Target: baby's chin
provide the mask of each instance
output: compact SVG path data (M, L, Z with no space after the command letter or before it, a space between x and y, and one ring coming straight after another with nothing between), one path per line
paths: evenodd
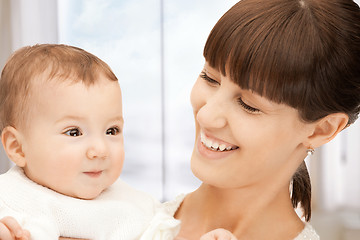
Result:
M94 190L81 192L79 193L75 196L73 196L73 197L85 200L91 200L96 198L106 189L102 189L100 190Z
M106 189L100 188L102 189L97 189L91 188L93 189L87 189L79 190L75 192L69 193L62 193L63 195L67 195L67 196L84 200L90 200L95 199Z

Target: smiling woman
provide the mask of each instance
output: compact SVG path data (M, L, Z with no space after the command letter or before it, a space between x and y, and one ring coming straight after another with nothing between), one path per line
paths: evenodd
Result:
M192 171L203 183L198 189L173 203L175 217L183 221L179 236L186 239L197 239L205 231L216 228L227 228L239 239L320 239L312 227L301 220L294 209L301 207L306 222L311 219L311 185L304 159L316 149L332 140L336 135L355 122L360 112L360 25L360 7L350 0L323 0L307 1L279 0L270 1L254 0L242 0L225 13L216 24L210 34L204 48L205 65L192 90L191 101L195 118L196 133L195 144L191 160Z
M242 178L245 185L253 185L257 182L268 182L280 173L279 169L296 168L298 161L288 159L289 153L305 146L299 146L298 140L311 133L312 125L305 124L300 118L297 110L284 104L278 104L251 91L242 89L236 84L217 70L206 63L203 71L207 73L205 78L203 73L198 79L194 86L191 97L192 102L197 121L201 129L197 150L201 154L213 159L234 158L233 164L221 164L215 161L213 170L201 165L194 160L192 162L192 168L196 176L203 180L201 173L205 173L212 177L212 184L228 188L235 188ZM224 153L215 148L220 143L230 149ZM223 128L230 128L224 132L219 130ZM233 179L231 183L227 183L229 177ZM296 165L286 167L287 163ZM213 128L219 129L212 133ZM280 147L287 145L288 149ZM274 157L278 161L271 161ZM249 161L249 159L256 159L256 161ZM193 154L198 153L195 149Z
M338 26L334 23L328 26L327 21L335 21L330 15L328 20L323 12L330 11L334 14L340 14L336 4L328 6L321 2L313 3L314 7L304 0L299 10L296 4L289 2L283 3L282 7L277 8L256 2L243 6L245 18L238 18L238 12L230 12L224 16L210 35L204 50L204 55L210 65L228 77L243 89L249 89L276 103L283 103L298 110L302 120L308 122L314 122L331 113L346 112L349 118L348 125L352 124L356 119L359 110L358 103L353 100L358 98L356 91L350 95L346 95L351 88L357 88L357 83L352 80L351 73L343 74L344 70L340 66L347 66L343 68L358 69L357 56L352 56L337 62L332 62L336 67L326 71L326 67L330 64L326 59L330 56L335 59L346 50L347 39L335 38L327 32L332 31L336 33ZM306 220L310 220L310 180L304 163L294 176L293 187L298 190L293 192L294 208L301 201L305 211ZM349 16L347 21L337 23L343 28L352 21L356 21L356 14ZM243 103L242 97L238 99L240 104L248 110L253 111L257 110ZM233 22L236 27L230 28L226 27L229 22ZM323 21L314 22L313 17L323 18ZM258 10L245 12L245 8L255 8ZM343 77L348 77L350 81L342 81ZM338 49L334 50L332 45L339 45ZM271 16L273 10L277 12L276 16ZM327 82L316 80L326 78ZM340 104L336 99L344 99ZM316 146L307 146L310 150ZM323 96L316 98L312 96ZM329 92L333 97L329 97Z

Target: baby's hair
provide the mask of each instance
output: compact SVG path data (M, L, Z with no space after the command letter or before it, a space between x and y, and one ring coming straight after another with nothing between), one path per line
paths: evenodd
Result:
M348 125L353 123L358 117L360 109L360 13L359 6L351 0L242 0L233 6L215 25L209 36L204 49L204 57L211 67L218 69L225 76L229 76L231 80L244 89L249 89L274 102L286 104L298 110L301 119L306 122L313 122L333 113L346 113L349 117ZM294 176L293 183L292 201L295 208L300 203L304 210L306 221L311 218L311 184L304 162Z
M26 122L26 115L28 106L27 104L32 88L32 83L38 79L52 81L69 81L73 83L81 82L87 86L91 86L99 80L99 76L103 75L111 81L117 81L117 78L108 65L96 56L82 49L71 46L59 44L39 44L37 45L24 47L14 52L7 62L2 72L0 80L0 134L6 126L12 126Z

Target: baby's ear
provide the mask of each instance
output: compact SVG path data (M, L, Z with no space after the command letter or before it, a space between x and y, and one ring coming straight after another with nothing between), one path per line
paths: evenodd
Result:
M8 126L4 128L2 132L1 139L4 149L7 155L16 165L20 167L24 167L26 164L25 156L22 149L22 145L20 136L21 136L17 129L11 126Z
M333 138L347 126L348 120L348 115L344 113L335 113L328 115L325 117L314 123L314 127L313 130L312 135L308 137L309 145L309 147L316 148L321 146L332 140Z

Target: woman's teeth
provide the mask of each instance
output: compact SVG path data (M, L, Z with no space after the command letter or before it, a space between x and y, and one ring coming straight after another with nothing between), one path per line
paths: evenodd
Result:
M228 151L233 150L238 148L237 146L231 145L221 144L210 139L206 138L205 134L201 133L200 135L201 139L201 142L209 149L216 151Z

